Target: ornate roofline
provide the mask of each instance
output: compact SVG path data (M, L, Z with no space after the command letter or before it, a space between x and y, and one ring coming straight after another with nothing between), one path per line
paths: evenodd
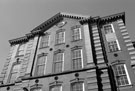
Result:
M81 19L85 19L89 17L90 16L86 16L74 14L62 13L58 13L52 17L38 26L31 31L32 32L37 30L41 30L49 26L50 25L55 21L60 20L64 18L68 18L80 20Z
M92 24L94 23L98 23L97 22L102 24L115 21L119 19L123 19L123 20L125 24L125 12L121 12L123 13L119 13L107 16L103 17L95 16L97 17L92 17L80 20L80 23L83 24L88 23L88 22Z
M123 12L121 13L115 14L103 17L98 17L100 16L93 17L80 15L74 14L62 13L58 13L46 21L41 24L35 28L29 33L22 37L10 40L9 41L9 42L11 45L16 44L23 42L28 41L28 39L33 37L38 34L41 34L45 31L51 27L55 24L62 20L64 19L62 18L69 18L78 20L81 24L90 23L90 24L99 23L103 24L106 23L110 22L115 21L118 19L123 19L124 23L125 21L125 12Z

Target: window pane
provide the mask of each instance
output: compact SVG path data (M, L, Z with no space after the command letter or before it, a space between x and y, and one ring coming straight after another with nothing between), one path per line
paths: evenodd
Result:
M64 59L64 53L57 53L56 55L55 53L54 64L54 72L62 72L62 68Z
M62 32L58 32L56 35L56 44L63 43L64 43L64 36L65 38L64 33L62 30Z
M77 82L72 84L71 83L72 91L83 91L83 83L79 82Z
M24 55L24 52L25 44L21 44L19 47L17 54L18 55Z
M73 40L77 40L81 39L81 28L77 28L73 29Z
M130 84L128 79L127 76L128 74L126 72L126 68L123 66L126 64L118 64L120 65L116 65L115 68L116 73L117 77L117 81L119 86L122 86Z
M37 64L36 72L37 76L39 76L44 75L45 69L47 58L46 54L45 56L42 56L38 57Z
M112 26L110 25L106 25L105 27L104 25L105 34L113 33Z
M108 45L110 52L120 51L118 50L120 50L118 46L119 46L118 41L117 43L115 39L114 41L110 41L109 40Z
M82 68L82 52L81 51L83 50L79 49L77 50L73 50L72 53L73 53L72 56L73 54L72 61L73 69L78 69Z
M49 35L44 35L46 36L42 36L41 43L40 47L45 47L49 46Z

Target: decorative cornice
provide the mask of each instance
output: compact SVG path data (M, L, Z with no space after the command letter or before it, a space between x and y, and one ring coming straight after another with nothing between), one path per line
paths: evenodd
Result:
M44 32L55 24L61 21L62 20L64 19L62 18L69 18L78 20L81 24L90 23L88 24L93 24L97 23L96 24L98 23L103 24L118 20L119 19L123 19L124 23L125 21L125 12L121 12L123 13L120 13L108 16L102 17L96 16L98 17L94 17L79 15L74 14L62 13L58 13L46 21L41 24L35 28L29 33L22 37L10 40L9 39L9 43L12 44L10 45L17 44L28 41L30 37L31 38L34 37L36 35L43 34L43 32Z
M100 22L104 24L105 23L107 23L115 21L119 19L123 19L123 20L125 24L125 12L120 13L116 14L115 14L103 17L102 16Z
M103 17L95 16L97 17L91 17L84 19L80 20L80 23L83 24L88 23L92 24L97 23L103 24L115 21L119 19L122 19L124 22L125 24L125 12L120 13L116 14L115 14Z

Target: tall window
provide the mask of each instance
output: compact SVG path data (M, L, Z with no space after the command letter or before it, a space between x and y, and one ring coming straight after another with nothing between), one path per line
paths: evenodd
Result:
M72 53L72 66L74 70L79 69L81 69L83 66L83 62L82 64L83 58L82 53L82 49L75 49L77 50L73 50Z
M114 67L116 75L117 82L119 86L121 86L130 85L131 83L128 73L127 69L125 64L117 64L119 65L115 65Z
M74 82L76 83L72 83L71 86L71 91L84 91L84 84L81 82Z
M78 40L80 40L82 38L81 33L81 28L79 27L72 29L73 33L72 38L73 36L73 41Z
M60 31L56 33L56 44L60 44L65 42L65 32L64 31Z
M41 48L49 46L49 35L47 34L43 36L42 35L40 47Z
M10 76L9 82L11 83L15 82L15 79L16 81L19 75L20 66L22 65L19 64L14 64L11 71Z
M24 52L25 44L20 44L20 45L17 52L17 56L22 55L24 55Z
M64 57L64 53L56 53L54 56L54 69L53 69L55 73L60 72L62 72L63 68Z
M119 45L118 40L113 40L115 41L110 41L109 40L108 45L110 52L120 51L118 50L120 50L120 46Z
M36 71L36 76L39 76L44 75L46 66L47 59L47 55L40 55L37 60Z
M104 28L106 38L109 50L109 52L115 52L120 50L120 46L117 38L115 32L113 25L114 24L107 24L109 25L105 25Z
M55 85L57 86L52 86L50 89L50 91L62 91L62 86L60 85Z

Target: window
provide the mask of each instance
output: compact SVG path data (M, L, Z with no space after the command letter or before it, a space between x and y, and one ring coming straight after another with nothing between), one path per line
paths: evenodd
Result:
M72 51L72 66L74 70L79 69L81 69L83 66L82 59L83 61L82 53L82 49L76 49Z
M118 40L113 40L115 41L109 41L108 43L109 51L112 52L119 51L120 50L120 46L119 45Z
M114 67L116 75L117 83L120 87L121 86L130 85L131 83L127 70L126 65L124 64L117 64L119 65L115 65Z
M35 88L34 88L29 91L41 91L43 90L39 87Z
M54 71L55 73L60 72L62 72L64 59L64 53L56 53L54 56Z
M57 86L52 86L50 89L50 91L62 91L62 86L60 85L55 85Z
M109 24L104 26L105 36L107 41L108 49L109 47L109 52L115 52L120 50L120 46L117 38L115 32L113 25L114 24Z
M15 82L15 79L16 81L19 75L20 65L21 64L14 64L11 71L10 76L10 80L9 78L10 81L8 82L12 83Z
M107 24L109 25L105 25L104 28L105 34L107 34L114 33L114 29L112 24Z
M81 82L74 82L76 83L72 83L71 86L71 91L84 91L84 84Z
M36 76L39 76L44 75L45 71L46 64L47 60L47 55L40 55L37 60L36 71Z
M48 34L43 36L42 35L40 47L41 48L49 46L49 35Z
M71 31L73 31L73 36L72 34L73 40L73 41L78 40L82 39L81 38L81 28L79 27L75 28Z
M65 42L65 32L64 31L60 31L56 33L56 44L60 44Z
M20 55L24 55L24 52L25 44L20 44L20 45L18 49L17 53L18 57Z

